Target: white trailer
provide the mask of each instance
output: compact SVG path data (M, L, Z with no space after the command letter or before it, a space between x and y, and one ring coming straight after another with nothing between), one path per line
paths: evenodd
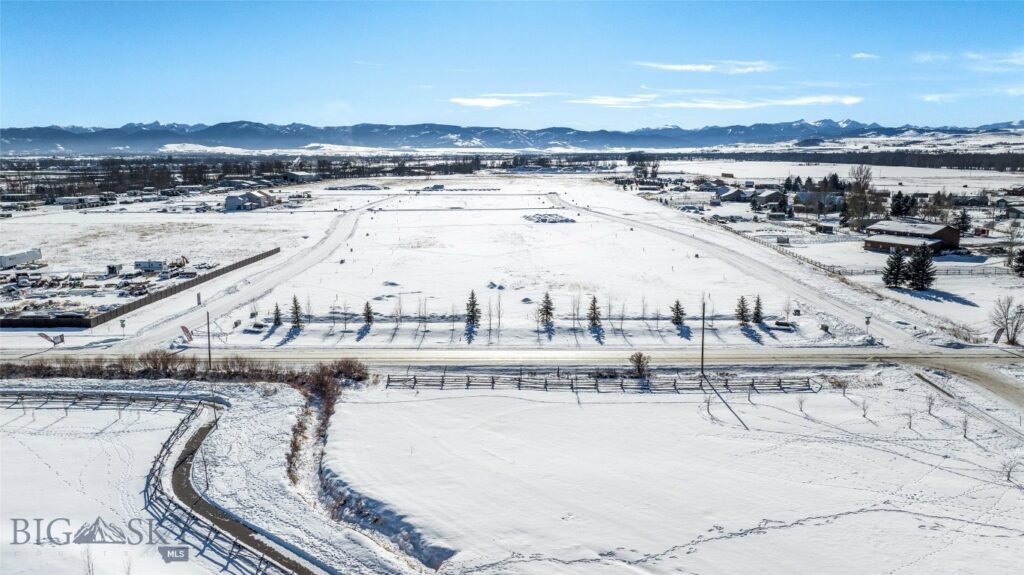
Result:
M35 248L26 251L4 255L0 255L0 269L5 269L14 267L21 264L28 263L42 259L41 249Z

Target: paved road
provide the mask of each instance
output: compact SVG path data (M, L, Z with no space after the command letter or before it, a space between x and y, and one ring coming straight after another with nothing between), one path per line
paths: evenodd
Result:
M258 554L262 554L284 568L298 575L316 575L320 572L311 569L266 542L266 538L237 521L203 499L195 490L191 482L193 457L216 423L210 422L197 430L189 439L181 453L173 469L171 483L176 498L197 513L215 525L221 530L239 539L241 543L253 550Z
M186 311L159 318L126 339L112 344L108 348L124 353L144 351L155 348L162 348L182 333L179 326L204 327L207 311L214 320L261 297L281 283L324 261L333 260L335 252L355 235L361 215L373 207L390 200L392 196L387 196L335 217L322 238L312 247L281 261L278 265L259 271L255 276L243 275L236 284L206 300L203 306L191 306ZM165 303L165 309L175 309Z

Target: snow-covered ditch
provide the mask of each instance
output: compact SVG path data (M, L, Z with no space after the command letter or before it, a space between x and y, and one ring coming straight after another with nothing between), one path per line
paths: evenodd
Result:
M831 379L848 383L847 392L828 386L819 394L728 395L727 401L751 429L746 432L721 402L694 395L575 394L560 392L418 391L375 388L349 393L337 406L325 453L324 468L348 506L395 542L414 541L429 558L433 549L456 551L439 569L443 573L667 573L682 572L852 573L905 572L1015 573L1024 559L1024 465L1007 479L1006 463L1024 458L1024 445L1013 417L1021 411L942 373L922 374L953 398L900 367L879 367L828 374Z

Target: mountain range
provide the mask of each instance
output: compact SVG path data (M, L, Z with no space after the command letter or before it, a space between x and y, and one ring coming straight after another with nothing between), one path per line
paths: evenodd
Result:
M237 148L249 150L295 149L315 144L394 149L451 148L492 148L513 150L578 149L599 150L612 148L655 149L718 146L736 144L768 144L856 137L912 135L925 133L954 134L994 133L1024 129L1024 121L1003 122L970 128L913 126L885 127L875 123L865 124L851 120L835 121L826 119L814 122L803 121L725 126L712 126L696 129L667 126L626 131L597 130L587 131L558 127L533 130L492 127L466 127L437 124L395 125L377 124L359 124L350 126L320 127L296 123L281 125L242 121L213 124L132 123L116 128L57 126L0 129L0 153L6 155L29 154L160 154L162 147L183 144Z

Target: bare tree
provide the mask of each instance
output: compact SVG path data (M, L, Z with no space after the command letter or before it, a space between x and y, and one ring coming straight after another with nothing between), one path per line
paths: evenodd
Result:
M647 312L648 310L646 296L642 296L641 303L641 313L640 320L645 321L647 317Z
M1003 470L1005 473L1006 481L1012 483L1012 475L1014 471L1022 462L1015 460L1008 460L1003 465Z
M860 405L862 412L862 417L866 419L867 419L867 415L869 410L869 403L865 400L864 399Z
M935 402L935 396L931 394L927 395L925 401L926 403L927 413L932 416L932 412Z
M400 294L395 302L394 311L396 326L400 326L402 321L403 315L403 304L402 297Z
M647 378L649 372L650 356L644 354L638 351L630 356L629 361L633 368L634 375L639 378L643 379Z
M1024 327L1024 305L1017 304L1013 296L1005 296L997 299L994 307L990 313L990 320L997 329L1003 330L1007 343L1011 345L1017 345L1019 338Z
M571 301L572 328L575 330L579 322L580 314L581 296L578 292L577 294L573 295Z
M966 439L968 436L969 416L965 415L962 420L962 424L963 436Z
M624 319L626 314L626 310L625 301L623 301L620 307L619 322L619 328L620 334L624 335Z
M492 330L493 310L492 303L489 297L487 309L487 330L488 344L490 344L492 339Z
M805 413L804 409L806 400L806 396L799 396L797 400L798 408L801 413Z
M496 332L498 342L500 343L501 336L502 312L503 311L502 304L501 293L498 294L496 309L497 329L497 334Z

